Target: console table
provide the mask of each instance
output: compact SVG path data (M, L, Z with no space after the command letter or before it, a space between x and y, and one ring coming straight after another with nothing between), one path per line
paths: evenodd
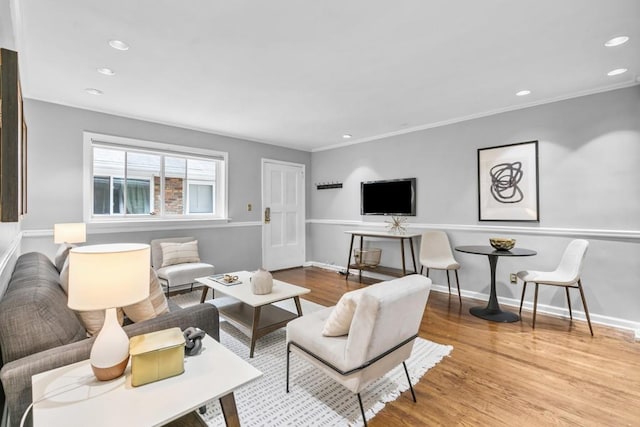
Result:
M351 238L347 266L347 270L345 276L348 280L350 268L359 270L359 280L362 280L362 270L375 271L382 274L400 277L407 275L405 256L405 241L408 241L411 251L411 255L414 271L409 274L418 274L413 243L413 238L421 236L420 234L413 234L409 233L401 234L392 233L384 231L344 231L348 234L351 234ZM375 266L365 266L351 263L351 258L353 255L353 244L356 236L360 237L360 248L363 249L364 237L384 238L400 240L400 247L402 259L402 270L387 267Z

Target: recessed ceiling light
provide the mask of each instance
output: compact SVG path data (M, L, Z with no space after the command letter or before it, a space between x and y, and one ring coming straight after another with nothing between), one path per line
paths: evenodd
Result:
M113 39L115 40L109 40L109 45L113 48L119 50L125 51L129 49L129 45L122 41Z
M108 68L98 68L97 71L102 74L105 75L110 76L114 76L115 74L115 73L112 69Z
M607 73L608 76L614 76L622 74L626 72L628 70L625 68L618 68L620 69L615 69Z
M619 36L611 39L607 41L604 45L607 47L613 47L621 45L625 43L629 40L629 36Z
M85 91L90 94L95 95L102 95L103 93L102 91L94 88L86 88Z
M342 135L343 139L348 139L352 138L352 135L350 134L344 134Z
M530 94L532 92L529 90L522 90L518 92L517 91L516 96L525 96Z

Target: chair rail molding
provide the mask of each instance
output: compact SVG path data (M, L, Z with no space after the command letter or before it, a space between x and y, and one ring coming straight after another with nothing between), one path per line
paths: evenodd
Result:
M636 322L625 319L612 317L589 312L593 324L598 324L631 331L635 334L635 340L640 341L640 322ZM569 319L569 313L568 309L544 304L538 304L537 312L558 317ZM308 261L303 265L307 267L311 266L334 271L343 274L347 269L343 266L312 261ZM486 301L490 298L488 294L461 289L461 293L462 297ZM520 300L516 298L497 297L500 305L508 306L519 309ZM363 276L374 279L381 280L389 280L390 277L366 271ZM444 285L440 285L433 283L432 288L433 291L449 294L448 286ZM579 311L574 309L573 314L574 319L582 320L586 322L586 317L583 311ZM532 313L533 307L533 303L525 300L522 307ZM532 314L528 313L524 316L529 316Z
M179 221L175 222L169 221L139 222L115 223L95 223L87 224L87 234L102 234L124 232L163 231L170 230L187 230L198 229L223 228L256 227L262 225L261 221L233 222L214 222L208 220L204 221ZM22 235L27 238L36 237L44 237L53 236L53 229L35 229L31 230L23 230Z
M487 233L487 232L498 233L508 233L524 235L542 235L566 237L579 238L588 238L623 241L640 241L640 230L583 229L547 227L539 227L482 225L448 224L407 223L407 231L416 232L427 229L432 230L455 231ZM312 224L342 226L369 228L383 228L389 225L385 222L369 222L354 220L316 219L308 219L306 224Z

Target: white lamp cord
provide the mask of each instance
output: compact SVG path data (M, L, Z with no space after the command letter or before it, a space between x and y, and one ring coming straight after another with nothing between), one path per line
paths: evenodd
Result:
M34 404L34 402L32 402L27 408L24 413L21 419L20 423L20 427L23 427L27 416Z

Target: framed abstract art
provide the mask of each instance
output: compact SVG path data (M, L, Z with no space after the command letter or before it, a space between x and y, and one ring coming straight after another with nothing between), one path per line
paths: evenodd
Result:
M538 141L532 141L478 149L478 181L479 221L510 221L539 222L538 163Z

